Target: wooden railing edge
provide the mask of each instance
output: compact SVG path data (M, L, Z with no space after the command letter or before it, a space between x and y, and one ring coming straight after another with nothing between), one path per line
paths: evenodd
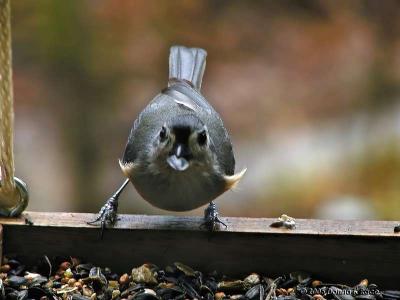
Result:
M268 218L222 217L223 221L229 226L225 229L223 226L218 232L239 233L282 234L330 236L370 236L395 238L400 237L400 233L394 233L393 229L397 222L393 221L389 221L333 220L307 219L296 219L296 226L294 229L280 228L273 228L269 226L277 219ZM175 230L204 231L200 226L202 223L202 218L198 217L150 215L133 215L121 214L118 221L115 225L112 230ZM0 224L7 226L27 226L50 227L81 228L97 230L98 227L86 224L95 218L96 214L86 213L62 212L29 212L24 213L20 218L0 218Z

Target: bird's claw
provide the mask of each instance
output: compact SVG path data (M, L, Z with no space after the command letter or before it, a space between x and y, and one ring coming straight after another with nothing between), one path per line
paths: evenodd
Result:
M204 221L200 226L200 228L205 228L209 231L215 231L218 225L218 224L222 224L227 229L227 225L219 218L219 214L217 210L216 205L212 202L211 202L204 212Z
M204 228L211 232L216 230L218 224L222 224L225 228L226 230L227 226L219 217L217 217L211 220L207 220L203 222L200 226L202 228Z
M108 199L99 212L99 213L96 219L86 223L89 225L96 225L96 223L100 222L101 232L101 238L103 237L104 231L108 225L114 225L118 219L117 217L118 201L116 197L112 195L112 197Z

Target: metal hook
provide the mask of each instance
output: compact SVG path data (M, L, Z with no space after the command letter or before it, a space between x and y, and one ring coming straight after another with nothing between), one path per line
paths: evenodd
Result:
M16 193L14 193L14 196L19 198L16 202L16 205L10 208L0 208L0 216L3 217L17 217L25 210L28 205L29 200L29 196L27 186L25 182L20 179L14 176L14 180L16 184ZM1 180L0 182L0 188L1 186Z

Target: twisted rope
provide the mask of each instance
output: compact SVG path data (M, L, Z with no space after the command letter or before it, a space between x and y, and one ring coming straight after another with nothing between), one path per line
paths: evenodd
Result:
M13 137L13 124L14 120L13 103L12 66L11 43L10 0L0 0L0 216L17 216L25 209L28 203L28 196L26 186L22 181L14 177Z
M1 188L1 193L9 194L15 190L14 175L13 142L13 97L12 80L11 57L11 37L10 14L10 0L0 0L0 82L0 137L1 141L0 152Z

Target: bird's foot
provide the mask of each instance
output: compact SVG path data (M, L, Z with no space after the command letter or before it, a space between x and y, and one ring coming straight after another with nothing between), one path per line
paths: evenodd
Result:
M106 226L110 225L113 226L117 220L118 198L115 194L111 197L110 197L100 210L96 219L87 223L87 224L92 225L96 225L96 223L100 223L101 227L101 239L103 236L104 231L106 227Z
M201 228L205 228L210 231L214 231L216 230L218 225L221 224L227 229L227 225L219 218L219 214L216 207L215 203L211 202L210 202L209 206L205 209L204 214L204 222L200 225Z
M118 201L120 195L129 182L129 179L126 179L122 185L120 187L106 202L101 209L96 219L86 223L90 225L94 225L98 222L100 222L101 228L101 233L100 237L102 238L104 233L104 231L107 225L109 225L113 226L118 219L117 217Z

